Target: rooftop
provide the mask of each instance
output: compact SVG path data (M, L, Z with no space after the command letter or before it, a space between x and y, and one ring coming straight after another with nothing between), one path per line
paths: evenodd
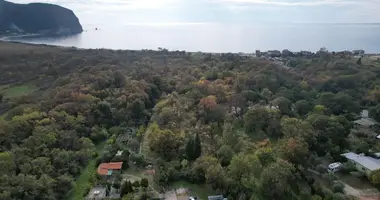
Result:
M359 155L355 153L351 152L347 153L341 155L345 157L348 159L360 164L361 165L368 169L372 171L375 170L380 169L380 160L370 157L362 155Z
M227 200L227 198L224 198L223 195L216 195L214 196L208 196L208 200Z
M90 199L101 199L106 197L106 188L104 187L95 187L93 188L92 188L88 194L87 198Z
M111 175L113 170L120 170L122 167L123 162L111 162L109 163L102 163L99 165L97 170L98 174L103 175Z
M355 120L354 123L357 124L364 126L372 126L376 124L377 124L377 122L370 118L362 118L358 120Z

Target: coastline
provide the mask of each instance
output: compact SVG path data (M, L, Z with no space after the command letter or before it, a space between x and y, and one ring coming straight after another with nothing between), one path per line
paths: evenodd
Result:
M40 36L44 36L44 34L40 34L36 33L35 34L31 33L30 34L26 34L12 35L0 35L0 40L5 41L7 41L8 39L17 38L15 39L20 38L31 37Z

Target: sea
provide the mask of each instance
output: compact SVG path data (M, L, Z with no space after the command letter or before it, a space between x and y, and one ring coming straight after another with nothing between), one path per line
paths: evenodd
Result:
M322 46L331 51L362 49L369 53L380 53L380 24L340 23L238 23L230 22L226 23L210 22L139 22L123 17L123 12L117 11L117 6L114 13L112 9L106 9L102 11L107 13L90 12L92 7L85 9L76 8L75 0L68 5L77 15L84 29L83 33L77 35L61 37L45 37L38 36L1 38L5 40L37 44L43 44L84 48L128 49L135 50L165 48L171 50L176 50L212 52L239 52L250 53L256 50L279 50L288 49L292 51L306 50L311 51L318 51Z

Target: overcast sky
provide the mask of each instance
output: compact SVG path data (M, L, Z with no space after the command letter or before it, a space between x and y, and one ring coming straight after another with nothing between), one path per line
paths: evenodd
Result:
M113 18L132 23L181 23L186 22L209 23L238 23L249 24L271 22L314 23L380 23L380 0L9 0L17 3L40 2L48 2L61 5L72 9L79 17L81 21L100 20L103 18Z

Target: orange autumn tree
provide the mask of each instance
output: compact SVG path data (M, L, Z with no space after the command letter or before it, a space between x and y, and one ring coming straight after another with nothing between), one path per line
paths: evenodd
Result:
M206 109L211 109L216 107L217 105L216 99L218 99L215 96L211 95L206 97L205 97L200 100L199 105Z

